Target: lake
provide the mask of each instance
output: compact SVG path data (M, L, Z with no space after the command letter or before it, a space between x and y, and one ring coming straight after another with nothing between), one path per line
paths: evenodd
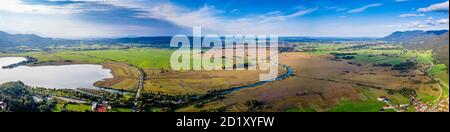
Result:
M21 81L28 85L38 87L50 88L61 89L69 89L86 88L97 89L93 84L98 81L109 78L113 78L113 76L110 69L104 69L101 65L83 64L72 65L50 66L39 66L35 67L25 66L21 66L10 69L5 69L1 68L3 66L5 66L18 63L26 60L25 58L19 57L6 57L0 58L0 80L0 84L7 82L16 81Z

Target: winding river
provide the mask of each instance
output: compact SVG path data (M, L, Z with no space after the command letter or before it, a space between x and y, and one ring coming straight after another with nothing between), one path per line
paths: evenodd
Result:
M280 64L280 66L284 67L286 70L286 72L280 76L279 76L272 81L260 81L252 84L244 85L245 86L232 87L232 88L221 92L221 93L226 94L236 91L238 91L244 89L260 86L270 82L277 81L279 81L287 78L293 74L293 69L290 67L286 65Z
M0 80L0 84L7 82L16 81L21 81L28 85L36 87L52 88L59 89L71 89L84 88L97 89L93 84L97 81L109 78L113 78L113 76L110 69L104 69L101 65L83 64L72 65L50 66L38 66L34 67L26 66L20 66L13 68L7 69L1 68L1 67L6 66L13 64L19 63L26 60L25 58L21 57L6 57L0 58Z

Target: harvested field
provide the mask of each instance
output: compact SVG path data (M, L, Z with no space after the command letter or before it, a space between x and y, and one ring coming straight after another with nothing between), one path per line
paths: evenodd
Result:
M114 78L101 81L95 83L95 86L100 87L115 89L119 90L132 91L136 91L136 89L138 84L139 76L138 69L136 68L123 63L119 63L109 62L103 64L104 67L112 70L112 74L114 75Z
M150 77L149 79L144 81L144 92L151 93L159 93L173 95L198 94L205 94L212 91L217 90L223 90L228 89L234 86L240 86L253 83L259 81L259 71L251 71L247 70L241 71L200 71L178 72L170 71L162 74L159 70L144 70Z
M416 90L419 94L424 90L428 94L438 94L438 91L434 92L432 84L425 84L427 83L418 84L417 81L426 82L430 80L428 76L421 76L415 71L409 73L401 74L396 71L388 70L382 68L370 66L365 67L351 65L344 61L333 61L321 57L298 52L280 54L280 63L288 65L295 71L295 75L287 79L271 83L258 87L239 91L226 96L227 98L207 103L202 108L192 109L181 109L178 111L195 111L213 109L211 108L225 107L229 111L246 111L245 101L256 100L263 102L264 105L260 108L260 111L283 111L287 110L328 111L335 111L346 110L354 108L356 112L362 109L369 111L379 110L384 105L380 102L376 102L377 97L386 97L391 98L394 104L408 103L408 98L398 93L389 93L388 90L398 90L402 88L412 89ZM368 106L361 106L361 104L368 104ZM343 105L337 106L342 103Z

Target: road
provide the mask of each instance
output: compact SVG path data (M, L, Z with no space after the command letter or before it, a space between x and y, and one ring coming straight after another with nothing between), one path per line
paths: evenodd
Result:
M393 106L390 102L384 102L387 104L391 107L392 107L395 112L399 112L398 111L395 107L394 104Z
M139 80L136 95L134 102L134 106L132 107L132 111L135 112L137 112L138 102L138 101L140 97L141 92L143 88L144 74L145 74L142 69L138 68L136 68L139 74Z
M446 99L441 99L444 93L444 91L442 87L443 86L448 89L449 89L449 88L448 84L442 83L444 82L440 79L431 74L430 72L434 66L435 65L434 62L433 62L427 58L422 55L421 56L431 64L430 68L427 71L427 72L430 76L431 77L436 80L438 80L440 84L436 85L439 87L441 93L440 94L436 101L436 103L432 106L430 111L434 111L441 102L445 100Z
M60 100L64 100L62 101L69 103L84 104L87 104L88 102L81 100L74 99L62 97L54 96L52 97Z

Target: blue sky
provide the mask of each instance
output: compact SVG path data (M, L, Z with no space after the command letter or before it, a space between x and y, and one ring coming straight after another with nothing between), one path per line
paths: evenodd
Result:
M201 26L204 34L228 35L232 34L298 36L333 37L382 37L395 31L414 30L429 30L448 29L448 23L449 4L448 0L282 0L155 0L0 0L0 31L6 31L12 33L31 33L49 37L68 38L95 38L141 36L169 36L179 34L191 34L193 26Z

